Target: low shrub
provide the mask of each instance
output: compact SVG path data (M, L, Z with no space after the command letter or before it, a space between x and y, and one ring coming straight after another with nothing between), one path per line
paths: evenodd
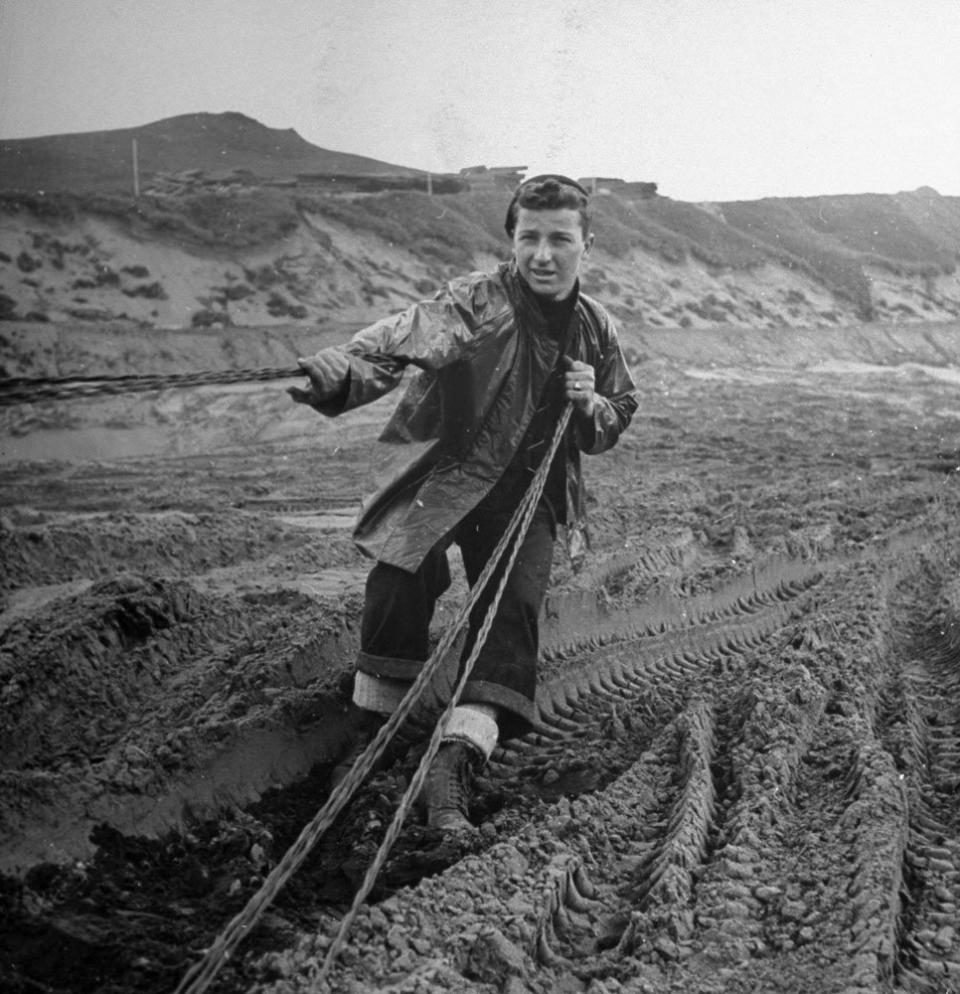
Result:
M0 320L18 320L17 307L17 302L12 298L4 293L0 292Z
M244 269L245 276L249 283L253 284L258 290L266 290L277 284L285 282L285 277L282 271L278 269L275 264L264 264L256 269Z
M308 309L304 306L300 304L293 304L288 301L278 293L272 293L268 299L267 304L267 309L269 314L274 317L289 317L295 319L302 319L308 316Z
M198 328L210 327L216 324L227 326L231 323L228 313L216 311L204 308L194 312L191 316L191 327Z
M158 281L148 284L143 284L130 288L124 288L123 293L129 297L141 297L149 299L164 300L168 299L168 295L161 283Z
M256 290L246 283L239 282L222 287L215 287L214 289L220 292L224 300L240 300L256 294Z
M102 263L98 263L96 267L95 282L95 286L118 286L120 282L120 277L118 273L110 267Z
M16 263L19 270L25 273L30 273L42 267L42 262L34 257L24 250L17 255Z

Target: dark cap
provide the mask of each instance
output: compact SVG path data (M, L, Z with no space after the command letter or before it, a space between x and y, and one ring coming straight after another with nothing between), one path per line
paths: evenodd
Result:
M552 181L561 186L565 186L574 190L585 198L589 198L589 192L577 181L561 174L540 174L526 179L517 186L507 210L505 225L506 233L512 238L516 223L518 204L521 195L526 188L536 184Z
M566 176L559 174L542 174L524 180L517 188L518 193L524 187L530 184L544 182L552 179L562 185L570 186L585 196L590 196L589 192L578 182Z

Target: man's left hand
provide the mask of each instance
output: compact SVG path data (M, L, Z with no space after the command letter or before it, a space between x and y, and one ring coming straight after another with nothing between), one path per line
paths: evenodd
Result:
M595 403L595 372L593 367L586 363L563 356L567 367L564 376L564 387L566 399L572 402L577 411L590 418L593 414Z

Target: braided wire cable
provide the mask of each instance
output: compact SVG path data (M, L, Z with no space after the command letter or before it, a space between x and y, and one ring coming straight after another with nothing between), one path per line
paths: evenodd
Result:
M427 748L402 798L392 821L349 909L341 921L338 931L328 950L316 980L324 979L342 950L359 909L371 890L403 826L407 815L421 792L432 762L439 750L447 724L460 698L488 635L522 543L545 485L549 468L570 416L571 406L568 402L559 421L549 449L516 510L487 565L476 587L483 590L506 547L515 536L506 564L469 656L462 665L460 675L449 700L433 731Z
M456 640L494 572L521 520L525 532L545 483L550 464L569 421L573 405L568 403L559 420L547 454L476 583L398 707L368 745L344 779L337 785L323 805L263 882L260 888L207 949L202 958L186 972L174 994L202 994L241 942L356 792L387 748L398 730L417 704ZM455 688L451 700L438 722L425 755L435 756L443 729L492 623L493 613L488 611L472 653ZM395 818L377 856L372 867L379 871L416 795L410 791L416 781L418 791L427 774L422 762L401 804L402 819ZM347 926L333 941L341 946L358 908L375 881L376 872L367 884L366 876L361 888L362 896L351 909ZM523 537L521 532L492 609L498 605L504 583ZM333 959L329 952L321 976ZM535 491L536 497L531 504L530 497Z
M305 376L301 367L271 367L260 369L247 369L179 374L129 374L114 376L10 377L0 378L0 407L35 402L39 400L69 400L98 396L145 392L173 388L185 388L209 385L257 382Z

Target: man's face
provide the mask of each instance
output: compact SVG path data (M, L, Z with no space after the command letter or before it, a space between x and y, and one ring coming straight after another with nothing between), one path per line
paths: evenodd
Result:
M513 237L513 249L519 272L536 295L555 301L564 300L573 291L581 263L589 254L593 243L593 234L584 238L579 211L572 209L535 210L521 207L518 211L517 221Z

